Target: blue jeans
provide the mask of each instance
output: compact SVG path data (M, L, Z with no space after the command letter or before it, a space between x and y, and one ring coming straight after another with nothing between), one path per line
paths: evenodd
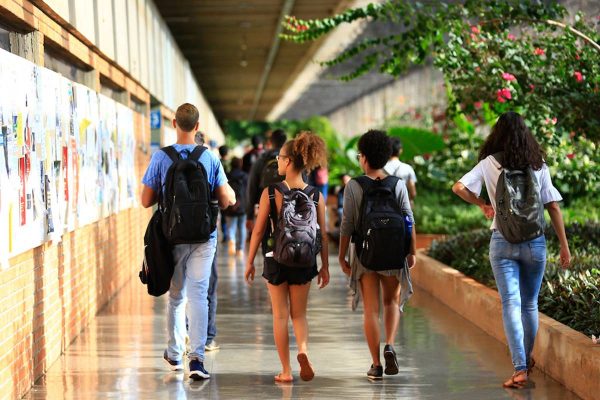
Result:
M213 259L207 297L208 303L208 319L207 336L206 343L212 342L217 334L216 322L217 300L218 273L217 266L217 255L215 250L215 255Z
M515 371L525 370L529 364L538 328L538 297L546 263L546 241L543 235L533 240L517 244L512 244L505 240L498 230L494 230L491 238L489 256L499 294L502 302L504 328L512 358Z
M228 238L235 243L235 248L239 251L243 251L245 246L246 238L246 229L245 225L247 216L243 213L242 215L232 216L227 216Z
M204 361L204 347L206 342L208 319L208 306L207 295L211 273L211 268L215 253L217 242L216 237L205 243L197 244L185 244L175 245L173 251L175 266L169 292L169 299L167 307L168 313L168 342L167 353L169 358L177 361L182 360L185 349L186 323L186 297L189 303L188 312L190 347L189 357Z

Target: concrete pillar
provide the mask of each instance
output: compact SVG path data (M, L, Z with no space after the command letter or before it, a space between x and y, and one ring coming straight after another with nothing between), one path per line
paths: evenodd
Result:
M101 88L100 78L100 74L98 70L96 69L92 69L92 70L85 72L83 72L83 81L82 83L87 86L91 89L99 93Z
M9 33L10 49L11 52L30 61L39 66L44 66L44 35L39 31L34 31L27 34L23 34L12 32Z

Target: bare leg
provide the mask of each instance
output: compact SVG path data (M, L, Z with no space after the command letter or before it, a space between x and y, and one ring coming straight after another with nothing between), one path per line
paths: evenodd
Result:
M398 279L392 275L392 277L380 276L383 291L384 319L385 326L386 344L394 345L394 342L400 319L399 301L400 295L400 285Z
M292 375L289 354L289 347L288 324L289 315L288 298L288 284L284 283L280 285L274 285L267 283L272 305L273 321L273 334L278 353L282 366L282 372L278 376L283 379L291 379Z
M374 366L381 366L380 353L380 339L379 316L379 291L380 282L378 273L367 272L363 274L360 280L364 311L364 329L367 342L372 358Z
M298 348L298 361L300 365L300 376L303 380L308 381L312 380L314 376L314 371L311 364L308 359L307 353L308 325L306 315L308 296L310 288L310 283L302 285L289 285L290 299L290 311Z
M304 285L289 285L290 303L290 312L299 353L307 353L308 325L306 316L308 296L310 288L310 282Z

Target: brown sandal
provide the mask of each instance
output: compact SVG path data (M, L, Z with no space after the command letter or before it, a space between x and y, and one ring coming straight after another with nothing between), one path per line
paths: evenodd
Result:
M502 387L507 388L518 389L522 389L527 385L528 381L527 370L522 370L514 372L510 379L503 383ZM515 378L523 377L524 375L524 379L515 380L517 379Z
M527 371L528 377L533 371L534 366L535 368L536 363L534 358L532 356L530 359L530 364L527 369Z
M312 366L308 359L307 355L305 353L302 353L298 354L297 359L300 365L300 375L301 379L305 381L309 381L313 379L315 374Z

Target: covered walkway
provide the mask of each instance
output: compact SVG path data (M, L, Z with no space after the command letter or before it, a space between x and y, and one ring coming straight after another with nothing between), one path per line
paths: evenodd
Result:
M189 381L185 373L168 372L161 358L166 341L165 296L155 299L147 295L143 286L135 279L128 283L32 389L25 399L193 399L295 398L312 399L334 398L387 399L553 399L568 400L579 398L539 371L534 372L535 390L508 391L500 388L500 382L512 372L507 348L418 288L401 320L396 349L399 356L400 374L375 383L369 382L365 375L371 361L362 333L362 314L351 312L345 279L333 257L330 261L332 276L330 285L324 290L312 289L308 314L310 329L309 354L316 370L316 377L311 383L299 380L297 364L293 364L296 381L292 384L273 384L273 377L279 370L279 363L272 336L269 298L261 277L249 289L243 281L243 263L221 254L219 261L218 341L222 349L207 354L206 366L213 378L202 382Z

